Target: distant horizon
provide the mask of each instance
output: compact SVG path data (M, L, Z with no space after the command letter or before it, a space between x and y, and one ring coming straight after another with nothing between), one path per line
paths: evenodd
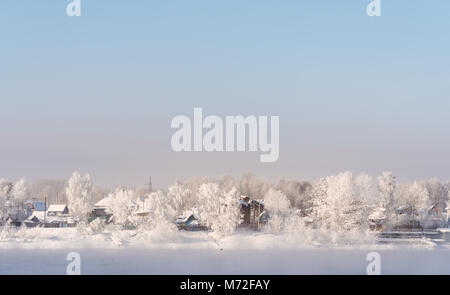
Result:
M321 178L331 176L335 176L341 173L348 172L352 173L354 175L366 174L371 177L374 178L380 177L382 173L374 175L363 172L342 171L334 174L326 175L313 179L304 179L292 177L286 177L282 175L273 179L269 179L248 171L236 176L227 174L215 175L210 176L206 175L202 176L194 176L183 179L175 179L173 182L165 184L158 184L153 181L153 175L152 178L152 190L164 190L179 181L185 183L190 181L210 178L211 179L216 180L222 177L229 176L236 180L241 179L245 174L250 173L257 179L271 184L276 185L281 178L288 181L307 182L312 184ZM135 188L148 188L148 182L142 181L142 185L138 182L129 184L125 183L110 184L106 183L99 183L95 181L95 176L87 172L86 173L78 171L81 175L89 174L94 186L99 186L100 188L111 189L113 190L120 187ZM386 172L391 172L396 178L398 183L405 184L415 182L424 182L434 180L436 180L444 184L450 183L450 179L445 180L435 177L431 177L427 179L404 179L400 177L392 171L383 171ZM11 179L0 176L0 180L2 178L14 183L15 182L23 178L25 179L28 185L32 185L42 181L62 181L67 182L72 174L71 174L66 178L43 178L35 179L30 181L27 177L21 177L17 179Z

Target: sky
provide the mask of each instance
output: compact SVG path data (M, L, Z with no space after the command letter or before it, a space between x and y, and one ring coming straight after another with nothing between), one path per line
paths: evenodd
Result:
M81 17L67 17L65 0L1 0L0 5L0 177L15 180L23 176L30 182L40 179L68 179L74 170L90 174L95 183L102 185L144 185L151 174L154 187L164 187L174 182L192 177L230 175L237 177L248 170L265 179L276 181L281 176L291 179L310 180L344 171L365 172L375 176L384 171L392 171L398 179L406 181L436 177L442 180L450 180L450 117L448 113L450 106L450 0L382 0L382 16L370 17L365 13L369 0L281 0L229 0L225 1L193 0L139 1L81 0ZM201 107L205 115L280 116L280 156L276 163L259 163L259 153L251 152L174 152L169 143L174 130L170 128L172 118L179 115L193 117L194 107Z

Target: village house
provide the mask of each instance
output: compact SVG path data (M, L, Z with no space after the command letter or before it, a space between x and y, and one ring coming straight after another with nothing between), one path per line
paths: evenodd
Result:
M428 229L434 229L445 226L447 223L446 218L447 220L447 214L444 208L443 207L445 206L440 206L435 204L431 206L422 212L422 227Z
M46 211L42 211L36 210L37 211L33 211L32 215L27 218L24 222L24 224L28 227L37 227L43 225L45 220L46 215Z
M22 223L28 227L34 227L38 226L43 223L47 208L46 204L42 201L28 200L25 203L25 207L27 218Z
M94 206L91 215L88 220L90 222L96 219L96 218L100 218L104 220L107 223L111 222L112 215L109 211L110 205L112 201L111 197L107 197L103 199L94 204Z
M76 226L76 222L69 214L70 212L68 206L64 204L55 204L49 206L47 211L46 218L46 222L43 227L72 227Z
M196 210L191 210L186 212L181 216L175 220L175 223L179 229L190 231L202 230L206 230L208 228L202 224L200 219L196 213L194 211Z
M41 201L27 200L25 203L25 207L28 213L28 215L30 215L34 212L39 211L46 211L47 209L45 202Z
M369 225L369 229L375 231L382 231L384 228L385 223L386 219L385 211L387 211L383 208L379 207L374 210L368 217Z
M34 210L31 216L28 217L23 223L28 227L37 227L39 226L51 228L64 227L71 227L75 226L76 222L69 215L69 209L67 205L61 204L50 205L46 210ZM43 209L40 206L39 209Z
M423 228L420 223L421 222L417 219L419 218L419 213L413 208L409 205L405 205L400 207L395 210L396 216L395 224L394 229L399 230L423 230Z
M248 197L243 197L237 200L240 202L240 209L243 216L243 221L240 226L246 228L258 229L261 225L267 223L267 217L266 213L264 209L264 201L251 199Z
M133 213L134 215L139 217L144 218L148 217L150 214L149 210L145 206L145 202L148 197L147 196L143 196L141 197L140 198L140 202L134 201L132 201L131 207L134 208L135 211Z

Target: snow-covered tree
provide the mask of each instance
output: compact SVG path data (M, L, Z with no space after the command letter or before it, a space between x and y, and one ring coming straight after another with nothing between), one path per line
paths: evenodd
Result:
M22 220L26 218L27 217L27 213L25 207L25 203L27 199L28 195L28 187L26 183L25 179L22 178L14 184L11 194L11 209L10 216L14 219L18 220Z
M403 184L398 186L396 197L396 203L397 203L396 207L410 206L412 210L416 212L417 214L421 211L429 207L430 205L430 200L428 191L423 183L415 181L416 182Z
M391 172L383 172L381 176L378 177L378 208L374 209L377 211L372 212L379 222L386 228L391 227L396 219L395 217L396 201L396 192L397 188L396 179Z
M13 187L12 194L14 197L14 199L21 202L25 202L27 197L28 197L28 188L26 182L24 178L23 178L16 182Z
M277 189L284 193L291 203L291 206L294 208L300 209L304 212L308 212L312 206L311 194L310 194L312 186L309 182L290 181L284 180L286 179L281 178L278 183Z
M67 180L49 179L41 179L43 180L38 180L33 183L30 188L30 195L42 201L46 199L49 204L61 204L67 202L65 191L67 184Z
M286 195L282 192L278 190L272 189L270 189L264 196L264 207L266 211L271 215L269 216L276 215L285 215L290 213L291 208L291 204Z
M188 204L189 200L191 197L192 193L190 189L185 185L179 182L176 183L176 184L169 187L167 197L167 202L172 206L178 216L179 215L190 208L188 208Z
M97 218L96 219L92 221L86 229L88 233L93 235L96 234L103 232L105 226L105 222L103 219Z
M113 214L113 219L115 224L123 226L127 226L132 224L133 222L132 218L135 207L133 203L136 198L135 191L122 188L118 188L115 192L109 194L108 198L110 198L109 206L107 209L107 213Z
M324 224L329 217L327 212L329 207L328 206L327 193L328 187L328 183L326 178L321 178L314 183L310 193L313 205L312 210L312 216L315 224L318 225Z
M21 179L14 184L4 179L0 179L0 220L5 220L9 218L9 217L15 220L21 220L26 218L26 212L24 204L28 195L27 185L24 179Z
M5 220L9 217L9 212L11 193L12 187L12 183L3 178L1 179L0 180L0 221Z
M240 185L240 194L248 197L252 199L261 199L273 186L267 182L257 179L253 174L249 173L245 173L241 178Z
M373 181L369 176L363 174L355 177L349 171L335 176L330 176L318 182L319 187L312 191L318 194L318 198L315 202L313 214L319 226L338 231L342 230L367 229L367 218L369 214L369 206L374 200L375 195Z
M446 202L448 201L449 197L449 191L446 185L443 184L436 179L431 179L425 183L425 186L428 191L428 193L431 205L435 205L436 206L441 210L443 210L446 206Z
M88 215L92 212L92 183L89 174L82 176L77 172L74 172L71 178L69 179L67 188L66 189L66 193L70 215L76 219L81 222L87 222Z
M291 203L288 199L285 194L278 190L270 189L264 196L264 208L268 214L269 218L267 228L271 231L277 232L281 232L284 228L285 222L292 212L291 207Z
M149 213L149 220L153 223L161 221L168 221L168 220L172 221L176 216L176 211L172 204L165 195L162 191L158 190L149 194L148 198L145 201L145 208Z
M408 201L407 204L411 205L415 210L419 212L426 209L430 207L431 203L430 200L429 193L424 184L418 182L414 182L413 184L409 186L409 194L407 198Z
M396 191L395 196L395 207L397 210L397 214L395 218L395 222L397 226L400 225L409 224L414 221L422 223L427 216L426 211L430 207L431 201L430 203L429 193L424 183L422 183L415 181L417 182L409 183L399 184ZM399 212L398 209L402 209Z
M228 192L222 191L217 183L207 183L201 185L198 192L198 204L200 219L215 232L222 234L228 234L234 232L237 227L241 222L240 205L237 199L237 190L234 188Z
M380 197L380 202L379 206L388 210L393 210L394 203L395 201L396 179L391 172L383 172L383 173L378 179L378 185Z
M140 228L144 230L151 230L159 233L160 236L171 236L173 232L178 230L173 222L178 215L179 211L174 206L178 204L176 201L170 200L161 190L150 193L144 201L145 212L149 214L145 217L137 218L136 223L140 224ZM172 197L177 198L183 198L183 189L177 193L174 192L175 188L172 188ZM179 186L178 189L182 189Z

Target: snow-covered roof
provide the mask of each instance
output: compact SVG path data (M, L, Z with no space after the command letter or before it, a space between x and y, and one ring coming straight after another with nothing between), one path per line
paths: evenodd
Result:
M101 208L105 208L110 207L110 206L112 202L113 201L111 197L107 197L103 199L94 204L94 207Z
M27 218L26 220L31 221L35 216L39 221L43 221L45 217L45 211L34 211L32 215Z
M178 223L180 223L187 222L190 217L193 216L195 220L200 220L199 216L196 213L194 209L193 210L189 210L184 212L181 216L178 217L175 222Z
M49 206L47 211L50 212L63 212L66 208L67 206L63 204L53 204Z
M382 220L386 218L386 217L383 211L379 210L376 211L371 214L370 214L368 218L371 220Z

